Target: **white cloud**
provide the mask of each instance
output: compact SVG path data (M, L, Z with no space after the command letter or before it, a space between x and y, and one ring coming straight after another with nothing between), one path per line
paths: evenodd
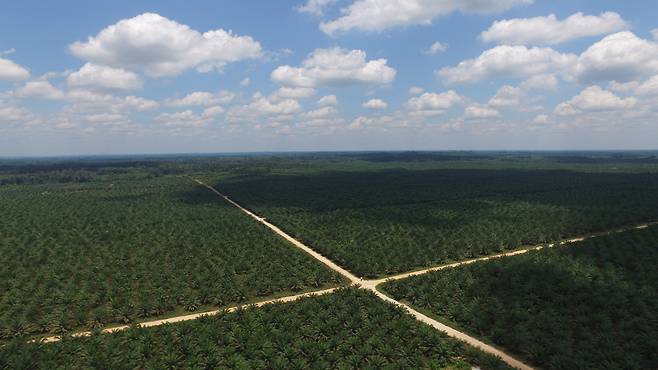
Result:
M214 107L209 107L205 109L202 113L202 117L211 118L209 117L214 117L224 112L224 108L220 106L212 106Z
M549 116L545 114L539 114L541 115L537 115L533 120L534 125L535 124L542 125L549 123Z
M143 82L137 74L120 68L114 68L92 64L87 62L80 70L70 74L67 79L68 84L73 87L89 88L93 89L128 90L138 89L143 86Z
M532 76L520 84L520 87L525 90L556 90L558 85L558 80L554 75L550 74L543 74L539 75Z
M384 101L380 99L371 99L370 101L364 102L362 106L365 108L378 110L382 109L386 109L389 105Z
M299 12L312 14L316 16L322 16L326 8L334 3L338 0L308 0L305 4L300 6L296 8Z
M640 85L636 88L636 93L640 95L654 96L654 95L658 96L658 75L652 77Z
M320 29L330 35L351 30L370 31L382 31L393 27L415 25L421 24L426 25L439 16L458 11L469 13L493 13L503 11L519 5L533 4L533 0L357 0L348 7L342 10L343 15L337 19L321 23Z
M488 105L495 108L503 108L516 107L520 105L521 99L525 96L521 88L505 85L500 88L493 97L489 100Z
M9 55L14 54L16 50L13 48L11 48L6 50L0 51L0 56L5 56Z
M430 55L434 55L438 54L447 50L448 45L437 41L432 44L427 50L423 50L423 53L426 54Z
M244 79L240 81L240 85L244 87L247 86L249 86L251 82L251 79L248 77L244 78Z
M654 39L654 40L658 41L658 28L656 29L652 29L650 32L652 35Z
M15 81L24 80L30 77L30 72L25 68L8 59L0 58L0 81L4 80L7 81Z
M442 78L444 82L449 84L460 83L471 83L486 79L495 78L524 77L532 75L565 71L576 62L577 56L572 54L562 54L548 47L537 47L529 48L525 46L515 46L501 45L485 51L477 58L463 61L454 67L444 67L436 73Z
M39 80L37 81L32 81L28 82L23 86L17 89L15 93L16 96L22 98L40 98L52 100L59 100L64 98L65 94L59 89L50 84L50 82L46 80Z
M502 115L496 109L486 106L476 104L469 106L465 109L465 118L472 119L481 119L498 118Z
M611 92L603 89L598 86L590 86L582 91L579 95L575 96L570 100L559 104L555 109L555 114L563 116L592 112L617 111L633 108L637 104L637 99L632 97L622 99Z
M395 119L391 116L381 116L373 117L359 116L350 123L349 129L354 130L360 130L370 128L386 128L390 125L394 123Z
M73 105L69 106L69 110L83 113L96 112L114 112L123 113L129 110L133 110L144 111L158 108L161 105L155 101L135 96L119 97L113 95L82 89L76 89L69 91L66 95L66 100Z
M268 97L264 96L260 93L254 93L252 100L249 104L232 107L227 113L227 122L252 122L260 120L264 117L275 116L290 116L302 112L302 108L298 101L294 99L279 99L275 97Z
M134 109L141 111L150 110L158 108L160 105L158 102L140 97L132 96L128 96L123 99L123 105L129 108Z
M618 93L625 94L630 93L636 90L641 84L637 81L631 81L622 83L615 81L610 81L607 86L607 89L613 92Z
M27 109L18 107L7 106L5 107L0 107L0 122L7 123L14 123L23 122L29 120L33 118L33 114Z
M383 84L387 84L393 81L396 75L396 70L388 66L386 59L380 59L367 61L365 52L361 50L354 50L350 51L338 48L316 49L303 63L303 67L280 66L271 73L271 79L284 86L305 87L315 87L325 85Z
M426 115L432 115L441 114L454 106L465 103L465 99L457 94L455 91L450 90L450 91L442 93L425 93L418 97L413 97L408 100L407 104L407 108L419 114Z
M558 20L554 14L531 18L521 18L497 21L486 31L481 34L481 38L487 42L496 42L500 44L515 45L553 45L584 37L608 34L628 28L627 24L620 15L614 12L604 12L598 16L588 15L578 12L563 20Z
M319 99L317 103L319 107L330 106L336 106L339 104L338 103L336 95L328 95Z
M409 88L409 94L416 95L422 94L425 90L422 88L415 86L413 86Z
M153 13L146 13L135 17L123 20L106 28L86 42L77 42L69 46L75 56L96 64L131 70L141 70L151 76L174 76L194 67L201 72L208 72L214 69L221 70L226 64L246 59L260 58L262 53L260 44L247 36L237 36L228 31L221 29L201 33L187 26Z
M208 92L193 92L179 99L169 100L168 105L177 107L196 106L210 106L229 103L235 98L235 94L228 91L221 91L217 94Z
M575 78L581 82L608 81L626 82L638 79L639 77L651 75L658 73L658 43L652 41L639 38L631 32L624 31L606 37L591 46L581 54L574 69Z
M171 113L162 113L156 117L156 121L161 123L169 127L185 127L196 128L201 127L205 125L210 122L212 117L207 117L198 115L191 110L184 111Z
M335 107L329 106L325 106L314 110L309 111L304 113L304 118L308 120L314 120L326 118L336 113L337 111Z
M289 99L301 99L308 98L316 94L316 90L312 88L302 87L281 87L275 92L274 96L278 98Z

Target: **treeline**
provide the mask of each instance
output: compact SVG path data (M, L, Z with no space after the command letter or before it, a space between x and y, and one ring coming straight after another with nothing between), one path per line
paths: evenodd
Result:
M307 242L342 265L361 275L369 277L406 271L411 269L491 254L525 245L553 241L568 236L599 231L658 218L658 174L581 173L562 171L463 170L390 170L375 172L323 172L300 175L268 176L218 181L216 186L244 205L265 216L288 232Z
M382 289L393 296L460 326L547 369L651 369L658 364L658 247L658 226L643 230L638 230L600 237L558 248L539 251L509 258L497 259L424 275L383 285Z
M66 339L62 342L49 344L26 344L25 340L16 340L6 346L0 347L0 363L11 369L94 368L119 369L187 369L191 368L218 369L441 369L471 369L473 365L485 369L508 369L500 361L460 342L446 337L428 326L419 323L398 308L383 302L365 291L349 288L331 295L309 298L289 304L275 304L256 309L246 308L237 312L187 322L144 329L135 329L108 335L96 335L88 338Z
M96 181L131 180L148 179L167 175L184 173L184 167L175 162L155 161L135 161L129 160L117 161L98 160L76 161L24 161L0 161L0 185L23 185L69 183L86 183Z
M123 182L109 189L106 184L60 185L40 185L0 188L0 340L22 335L46 333L64 333L79 329L97 328L116 323L129 323L156 316L235 304L277 295L316 289L340 284L341 278L305 254L293 248L235 208L224 203L215 195L186 178L163 177L153 180Z

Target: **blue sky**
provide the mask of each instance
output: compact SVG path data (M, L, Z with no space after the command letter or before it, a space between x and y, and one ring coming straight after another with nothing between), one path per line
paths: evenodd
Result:
M160 1L69 1L47 2L30 0L0 4L0 156L259 151L335 150L566 149L658 149L658 36L657 5L653 1L435 0Z

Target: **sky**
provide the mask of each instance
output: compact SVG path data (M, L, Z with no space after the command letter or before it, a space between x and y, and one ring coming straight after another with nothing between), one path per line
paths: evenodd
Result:
M363 150L561 150L658 149L658 6L654 0L579 0L233 0L114 0L110 2L21 0L0 2L0 156L98 155L115 154Z

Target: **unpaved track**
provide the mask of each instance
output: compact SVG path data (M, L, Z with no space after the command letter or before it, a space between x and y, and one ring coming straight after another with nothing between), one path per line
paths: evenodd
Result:
M194 179L197 183L207 188L254 219L263 224L292 244L296 247L303 250L328 267L342 275L353 283L359 283L361 280L353 274L334 263L334 262L318 253L309 247L300 242L289 235L276 226L270 223L264 218L257 215L245 208L217 190L213 187L197 179Z
M199 184L204 186L218 195L259 222L263 223L277 234L312 256L333 270L337 272L363 288L373 292L378 297L385 301L393 304L404 309L410 314L418 320L429 325L451 337L455 338L492 355L500 357L502 361L513 367L523 370L531 370L532 368L504 352L482 342L462 332L458 331L435 320L413 309L409 306L393 299L380 292L375 287L381 282L377 280L363 280L337 265L333 262L284 232L279 228L268 222L263 218L246 209L223 194L211 186L197 179L194 180Z
M363 280L346 270L289 235L276 226L245 208L211 186L206 184L200 180L193 179L200 185L205 187L268 228L295 246L313 257L334 271L346 278L352 283L372 292L381 299L402 308L418 320L435 328L451 337L455 338L492 355L497 356L503 361L514 368L525 370L529 370L533 368L502 351L477 339L437 321L415 310L411 307L388 296L378 290L377 286L389 280L399 280L436 271L493 259L519 255L535 250L554 247L576 242L595 237L637 229L644 229L653 225L658 225L658 221L635 226L622 228L607 232L574 238L551 244L531 246L526 248L494 255L438 266L373 280ZM179 316L164 319L138 323L139 327L152 327L166 324L198 319L203 316L217 315L222 312L234 312L241 306L235 306L225 309L212 311ZM339 288L329 289L263 301L243 306L254 306L259 307L277 302L291 302L302 298L333 293ZM112 333L128 329L128 325L103 329L101 333ZM61 336L52 336L33 340L46 343L55 342L61 340ZM85 331L72 334L72 337L83 337L92 335L91 331Z
M578 242L597 237L634 230L638 230L647 228L653 225L658 225L658 221L635 226L631 226L606 232L595 233L585 236L563 240L563 241L547 244L542 244L530 246L512 251L453 263L436 266L420 270L389 276L372 281L377 285L390 280L399 280L411 277L445 269L452 268L488 260L525 254L531 251L539 250L547 248L552 248Z
M303 298L333 293L333 292L340 288L333 288L311 292L290 296L284 297L258 302L211 311L185 315L139 323L136 324L142 327L151 327L180 322L198 319L203 316L210 316L219 314L223 312L233 312L237 310L241 307L247 307L254 306L259 307L270 304L291 302ZM129 329L129 325L120 326L102 329L101 333L112 333ZM51 337L40 338L33 340L45 343L56 342L61 340L61 336L49 336ZM71 337L83 337L90 336L93 332L87 331L73 333Z

